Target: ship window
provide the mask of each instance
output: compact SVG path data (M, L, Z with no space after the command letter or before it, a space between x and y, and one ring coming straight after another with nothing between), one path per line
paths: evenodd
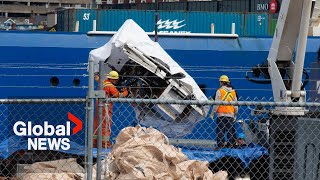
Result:
M80 80L78 78L74 78L76 79L73 79L73 85L75 86L79 86L80 84Z
M59 79L56 77L52 77L51 76L50 81L51 86L57 86L59 83Z

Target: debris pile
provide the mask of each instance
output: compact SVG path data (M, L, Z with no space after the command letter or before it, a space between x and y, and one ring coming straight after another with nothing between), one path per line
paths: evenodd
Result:
M102 179L166 179L164 180L173 179L188 179L221 180L227 179L227 172L221 171L214 174L212 172L208 167L208 162L204 162L195 160L188 160L187 156L182 153L181 150L169 144L168 138L164 134L153 128L147 128L136 126L138 127L128 127L123 129L118 136L115 144L108 156L102 163Z

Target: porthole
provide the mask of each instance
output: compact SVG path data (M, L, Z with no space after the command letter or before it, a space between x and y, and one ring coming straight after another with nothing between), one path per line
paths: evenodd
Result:
M52 86L57 86L59 83L59 78L55 77L51 77L50 80L51 87Z
M73 85L75 86L79 86L80 84L80 80L78 78L74 78L76 79L73 79Z

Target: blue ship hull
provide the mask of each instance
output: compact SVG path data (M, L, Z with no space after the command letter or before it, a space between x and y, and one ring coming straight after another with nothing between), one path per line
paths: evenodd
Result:
M1 71L0 82L0 87L7 93L1 93L0 98L15 97L35 97L35 95L41 97L85 97L86 89L81 87L87 85L87 75L86 64L90 50L104 45L112 36L87 36L86 34L72 33L54 33L0 32L1 39L0 46ZM215 90L219 85L217 79L222 74L227 74L238 91L240 97L271 97L271 86L261 85L248 82L245 78L245 71L254 65L261 63L266 60L270 46L272 41L272 37L230 39L222 38L186 37L159 37L159 44L193 77L198 84L205 87L207 96L212 96ZM309 38L308 43L305 63L305 67L310 67L310 64L316 60L317 51L320 46L320 38ZM26 68L4 68L3 63L25 63ZM50 78L54 76L58 77L60 84L56 87L50 87ZM72 82L77 77L80 81L80 85L75 89ZM77 68L67 69L65 64L78 64ZM53 66L50 70L50 64L60 64L65 66L60 68ZM21 87L17 88L13 86L35 86L40 88ZM30 75L28 76L7 76L18 74Z
M88 78L87 75L87 67L88 55L91 50L100 47L110 40L111 36L104 35L90 36L79 33L39 33L17 32L0 32L1 41L0 42L0 86L1 90L0 98L70 98L79 97L84 98L86 95ZM193 37L159 37L159 43L168 53L182 67L191 75L200 86L205 88L205 93L208 97L212 97L219 85L218 78L223 74L228 75L237 91L239 96L245 99L264 98L268 99L272 97L272 92L271 85L267 85L255 84L246 80L246 72L254 65L259 64L266 60L272 41L271 37L229 39L225 38ZM0 105L0 108L5 117L0 125L0 129L5 133L0 133L0 139L7 139L13 134L12 129L12 124L17 120L15 114L19 114L21 109L27 108L31 105L14 105ZM215 132L210 132L216 124L210 119L206 119L198 124L195 131L191 135L185 138L208 139L215 139ZM84 106L72 107L70 105L64 106L60 105L53 109L51 115L55 113L59 115L53 120L59 120L54 123L64 123L66 119L64 117L70 109L79 109L72 113L85 120ZM318 49L320 46L320 38L309 38L307 48L305 67L310 67L310 63L315 62ZM133 118L125 122L114 122L113 135L117 135L121 129L131 124L135 114L129 114ZM80 144L84 145L84 131L71 139ZM57 87L51 87L49 79L53 77L59 78L59 83ZM20 116L20 119L25 119L29 120L33 117L27 113ZM73 84L74 79L80 79L80 85L76 87ZM47 109L40 106L32 105L40 111L46 111ZM123 111L115 106L115 113ZM43 114L44 119L50 118ZM204 138L203 132L208 132ZM10 153L1 157L6 158ZM40 118L36 121L40 123Z

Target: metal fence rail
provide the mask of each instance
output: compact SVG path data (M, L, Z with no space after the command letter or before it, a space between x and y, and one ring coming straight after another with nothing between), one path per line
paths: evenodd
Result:
M223 170L228 171L228 177L231 179L241 176L250 176L251 179L304 179L318 176L314 169L320 161L314 158L319 156L320 141L315 138L318 132L316 128L320 125L320 102L296 103L287 103L255 100L251 101L227 102L187 100L153 99L127 98L108 98L106 101L114 103L112 118L112 132L110 138L116 148L111 149L111 154L117 152L119 148L121 140L114 141L117 137L121 137L125 129L138 126L152 127L164 133L169 139L170 144L180 148L190 159L194 160L209 161L209 167L214 173ZM233 136L233 144L230 146L218 147L216 142L219 131L218 119L216 114L213 119L207 114L200 119L192 121L193 111L185 111L173 121L163 118L164 110L161 115L159 107L166 109L176 107L203 107L207 106L211 107L215 105L231 105L239 107L239 112L232 124L234 129ZM305 108L306 115L302 116L295 116L278 114L274 114L273 110L278 108ZM121 175L130 173L125 169L121 169L120 165L116 167L117 171ZM142 153L148 153L148 151L141 144ZM149 157L144 163L152 162L154 157ZM134 162L130 165L137 167L140 162ZM136 135L138 139L130 143L138 141L139 134ZM130 147L129 143L122 146ZM153 171L155 176L159 171ZM129 154L137 158L138 155ZM305 174L294 173L298 171ZM120 157L128 160L125 156ZM141 172L147 170L142 168ZM150 141L144 145L149 145ZM132 178L137 177L132 174Z
M137 177L120 162L130 162L128 165L134 169L144 172L146 178L158 175L162 172L146 168L149 163L166 163L154 161L160 157L153 149L164 149L176 147L169 152L183 153L186 159L177 159L176 169L181 168L181 164L191 160L199 161L201 166L208 167L213 172L226 171L230 179L240 176L250 176L250 179L311 179L317 176L316 170L319 162L318 158L320 145L318 138L318 128L320 128L320 102L296 103L286 103L256 100L252 101L225 102L189 100L149 99L134 98L131 94L128 98L107 98L104 103L113 102L113 113L111 117L105 116L104 122L108 119L112 120L111 133L110 139L113 147L110 154L102 147L89 147L88 138L93 138L93 131L88 134L88 123L90 114L85 109L93 111L93 107L88 106L89 99L0 99L0 105L1 131L0 135L3 140L0 144L1 156L1 176L8 177L17 177L23 179L36 179L55 176L59 179L67 179L65 177L99 179L106 179L118 177ZM217 147L217 134L219 133L217 115L210 119L211 110L200 119L194 119L195 112L189 107L211 107L216 105L231 105L239 107L239 111L232 123L234 130L232 138L234 143L230 146ZM304 107L307 115L301 116L279 115L273 114L273 109L286 107ZM173 121L162 121L164 114L159 107L163 109L184 107L185 110ZM74 128L79 125L72 117L81 120L82 128L74 134ZM163 143L149 141L163 133ZM96 121L97 113L102 111L96 110L91 120ZM53 141L61 142L59 145L49 145ZM71 129L65 130L65 134L61 136L64 126ZM105 140L102 134L107 135L102 132L99 140ZM133 162L129 158L141 158L144 157ZM51 127L55 129L54 134L50 134ZM45 167L60 167L53 170ZM92 157L102 158L99 164L97 159ZM142 138L151 136L148 141ZM90 98L95 99L94 92ZM57 132L59 124L61 132ZM172 157L180 157L181 153ZM161 122L167 126L161 126ZM156 133L152 137L150 133ZM102 107L108 109L104 104ZM146 155L141 156L140 152ZM172 146L168 146L167 142Z
M0 172L0 177L16 177L20 179L42 179L46 178L51 179L57 176L57 178L70 175L70 177L84 177L85 173L84 168L86 154L85 149L86 144L85 140L86 134L86 99L81 98L67 99L0 99L0 125L1 131L0 135L1 139L0 146L0 163L1 167Z
M187 100L180 97L164 98L155 93L150 96L141 96L140 92L147 89L142 86L132 86L128 88L130 92L127 98L106 98L102 85L104 73L100 73L99 87L95 91L94 86L93 62L90 60L88 91L86 98L35 98L31 99L21 98L17 99L9 98L0 100L0 177L26 179L148 179L158 178L169 179L194 179L195 176L212 179L217 176L221 179L234 179L247 176L251 179L293 179L297 180L308 179L318 179L320 148L319 134L320 122L320 101L314 97L305 103L295 103L273 102L268 96L264 98L240 97L237 102L221 102L210 100L197 100L191 96ZM213 106L237 106L239 110L234 119L229 121L219 119L217 113L212 114ZM304 109L305 115L294 116L290 114L297 109ZM195 78L217 79L217 77L202 77L195 76ZM158 88L160 93L168 87L149 87ZM113 106L111 116L108 112L111 102ZM222 146L218 146L218 138L224 142ZM189 67L189 71L196 70L200 67ZM102 72L102 61L99 67ZM311 92L317 91L313 88ZM132 78L141 78L137 76Z

